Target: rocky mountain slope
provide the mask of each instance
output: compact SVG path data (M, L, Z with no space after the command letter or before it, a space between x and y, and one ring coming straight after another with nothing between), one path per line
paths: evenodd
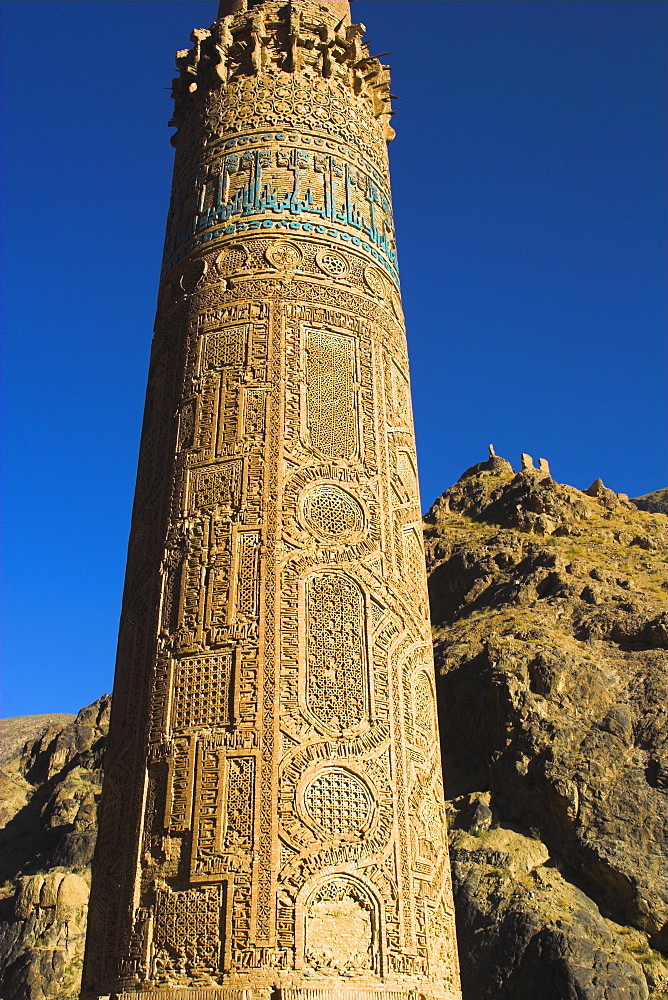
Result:
M668 487L651 493L631 500L631 501L637 508L648 512L668 514Z
M76 718L73 714L62 713L60 714L27 716L11 718L0 720L0 767L6 765L20 754L27 741L33 742L47 731L60 725L64 727Z
M668 970L658 951L668 946L665 830L668 783L666 764L666 553L665 517L645 512L598 481L585 493L553 482L548 471L527 467L517 475L506 461L495 457L469 471L433 505L425 521L447 795L450 803L452 856L465 995L469 1000L586 998L592 1000L668 997Z
M587 493L554 483L546 468L515 473L508 462L496 457L471 469L435 503L424 522L436 654L464 1000L659 1000L668 997L668 967L659 950L666 950L665 820L668 789L665 749L666 546L665 517L610 491L598 480ZM74 1000L78 995L96 809L110 699L107 695L75 717L32 717L5 721L0 824L0 1000ZM642 501L661 503L656 493Z
M4 749L0 781L2 812L0 819L0 975L2 1000L63 1000L78 997L85 934L89 881L89 869L96 836L96 809L101 785L103 752L111 697L105 696L75 716L43 716L3 720L0 732ZM19 736L26 738L17 751Z

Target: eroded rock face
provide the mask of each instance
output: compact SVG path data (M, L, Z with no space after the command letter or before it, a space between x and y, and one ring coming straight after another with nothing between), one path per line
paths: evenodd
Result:
M517 475L497 464L494 469L474 468L439 499L424 520L437 663L446 782L453 822L452 851L465 996L470 1000L534 997L541 982L541 1000L663 997L667 984L666 967L653 949L667 947L665 820L667 814L665 649L667 644L665 605L665 518L643 511L598 483L585 493L556 483L542 471L527 468ZM531 856L539 842L546 856L518 876L514 868L521 840Z
M0 882L4 883L0 898L0 980L3 985L2 1000L67 1000L78 997L85 938L90 864L96 836L96 811L101 785L103 752L108 723L110 696L105 696L75 716L32 717L22 720L4 720L2 728L12 738L20 731L29 737L23 748L6 753L0 778L4 805L0 833Z
M459 925L476 940L474 950L465 956L467 995L484 1000L505 996L530 1000L539 987L541 1000L561 1000L572 997L604 998L622 996L628 1000L647 1000L649 994L646 976L639 962L627 953L590 898L560 874L544 845L503 824L473 836L458 830L452 834Z
M631 501L638 509L650 512L668 514L668 489L662 489L641 497L635 498Z

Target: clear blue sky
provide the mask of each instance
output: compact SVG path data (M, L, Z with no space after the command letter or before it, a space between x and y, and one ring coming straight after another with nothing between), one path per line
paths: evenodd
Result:
M664 98L666 3L645 0L356 0L355 20L366 22L374 53L391 51L398 137L390 147L401 269L410 346L423 501L425 508L470 465L486 457L488 442L517 465L521 450L550 459L555 479L584 489L599 475L611 488L636 496L666 485L663 446L665 198ZM5 630L2 716L76 710L110 688L142 406L173 153L168 141L173 54L195 26L208 26L215 16L216 0L4 0L4 240Z

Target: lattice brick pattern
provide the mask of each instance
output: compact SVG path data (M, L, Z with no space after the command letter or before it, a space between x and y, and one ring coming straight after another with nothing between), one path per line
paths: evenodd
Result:
M314 446L329 457L349 457L354 454L357 444L357 422L355 392L355 349L353 340L349 337L329 332L310 330L307 334L307 383L308 391L307 406L309 435Z
M335 486L329 485L323 485L311 491L306 498L304 505L304 516L308 525L323 534L335 537L361 530L364 525L364 516L360 504L351 496Z
M243 614L253 617L257 616L258 610L258 566L260 537L258 532L243 532L238 537L238 563L236 601L236 610L238 614Z
M403 485L411 499L414 500L418 497L418 489L415 469L408 452L402 450L398 453L397 462L397 470Z
M228 762L228 778L226 812L225 848L238 847L248 847L252 846L253 826L253 809L255 774L255 761L253 757L231 757Z
M361 832L369 821L372 805L372 799L369 789L359 778L349 772L341 770L334 770L315 777L305 789L304 800L308 813L330 836L342 835Z
M404 553L403 566L403 575L407 583L418 592L422 593L423 586L422 582L426 573L424 553L421 542L414 528L404 529L403 540Z
M239 325L226 328L208 333L205 340L202 362L204 368L214 368L232 365L243 365L246 342L249 336L250 329L249 325Z
M218 888L208 887L183 891L156 890L156 901L154 941L156 948L163 948L185 956L193 962L212 970L218 970L220 963L220 892Z
M244 396L244 430L246 434L253 435L257 435L264 432L265 422L265 413L266 391L262 389L246 389Z
M224 725L230 722L230 688L232 665L232 653L227 653L183 659L179 661L175 669L172 720L172 729L180 729L208 725Z
M326 725L347 729L359 725L366 715L367 693L367 677L364 604L363 592L354 581L337 574L323 574L312 579L307 587L307 675L306 696L309 710Z
M201 508L219 505L233 505L237 503L241 486L241 461L229 461L215 467L198 471L193 474L191 490L191 502L193 507Z
M217 261L218 265L221 270L227 272L232 272L242 270L246 265L248 257L248 253L244 246L233 246L219 254Z

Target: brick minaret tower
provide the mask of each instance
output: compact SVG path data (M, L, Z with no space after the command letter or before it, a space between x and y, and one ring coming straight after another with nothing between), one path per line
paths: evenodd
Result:
M370 54L345 2L226 2L212 28L193 31L191 48L177 53L178 77L174 82L175 167L129 548L109 748L94 871L82 997L140 1000L345 1000L456 1000L459 989L406 344L398 282L387 155L391 116L388 69Z

